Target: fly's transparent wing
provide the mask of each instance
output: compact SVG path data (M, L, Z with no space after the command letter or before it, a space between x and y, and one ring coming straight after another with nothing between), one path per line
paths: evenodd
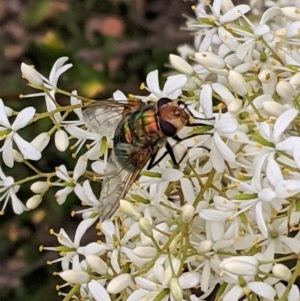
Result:
M85 109L83 113L84 120L88 128L92 131L111 138L113 137L115 130L117 126L120 122L122 120L123 116L124 107L120 106L111 106L103 104L98 106L91 106Z
M113 149L110 157L108 160L108 167L110 176L104 177L103 181L100 195L100 199L102 210L101 219L104 220L110 217L116 210L118 208L120 199L124 198L130 188L132 184L138 176L141 170L145 165L151 156L151 152L145 148L141 149L128 144L118 144L115 149ZM132 164L133 159L131 158L135 154L143 159L136 165Z
M101 100L90 106L86 108L83 112L83 117L86 124L90 130L99 134L105 136L112 138L114 134L116 128L123 118L143 105L143 103L136 101L128 101L130 102L123 101L105 100Z

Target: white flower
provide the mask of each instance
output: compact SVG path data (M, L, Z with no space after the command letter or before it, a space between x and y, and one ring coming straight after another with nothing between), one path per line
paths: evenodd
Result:
M74 169L72 177L69 174L65 166L63 165L59 166L56 170L56 176L60 179L64 181L64 183L60 184L53 184L53 186L57 185L58 186L65 186L64 188L56 192L55 196L57 201L60 205L64 203L66 199L66 198L74 189L80 176L86 171L87 165L87 159L83 156L81 156L78 160Z
M16 214L20 214L24 212L26 208L17 196L16 193L20 190L20 186L15 184L14 182L14 178L9 176L9 178L5 175L0 166L0 202L4 202L2 208L0 212L3 214L7 205L9 200L11 200L12 204L13 210Z
M187 81L187 76L181 74L169 76L162 90L161 90L159 85L158 70L154 70L147 75L147 77L146 81L147 85L146 89L151 93L149 96L150 100L152 98L159 99L165 97L167 97L171 99L176 99L181 95L182 91L183 90L181 90Z
M30 143L23 139L17 132L19 130L23 128L31 122L35 113L35 109L32 107L28 107L19 112L16 118L12 124L9 121L5 112L5 108L2 100L0 98L0 133L5 131L5 134L0 138L5 139L4 144L1 148L2 156L4 163L9 167L13 167L14 163L14 159L12 155L13 151L13 142L15 143L25 159L35 160L39 160L41 157L41 152Z

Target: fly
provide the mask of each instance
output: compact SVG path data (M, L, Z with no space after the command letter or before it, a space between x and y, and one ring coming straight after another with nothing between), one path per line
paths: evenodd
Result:
M125 197L129 189L147 163L147 169L150 169L158 163L167 154L169 154L174 164L178 164L174 155L172 148L167 139L169 136L178 141L182 141L176 134L185 126L203 126L208 124L198 123L190 123L191 114L186 105L172 100L168 98L160 98L157 103L151 103L147 104L137 101L122 103L114 101L102 101L88 108L84 112L84 116L87 123L91 125L94 130L106 133L107 136L113 137L113 148L108 161L107 170L109 170L109 175L104 177L100 194L100 201L102 205L102 221L108 218L115 212L119 205L119 200ZM160 158L156 158L157 153L162 147L166 147L166 151Z

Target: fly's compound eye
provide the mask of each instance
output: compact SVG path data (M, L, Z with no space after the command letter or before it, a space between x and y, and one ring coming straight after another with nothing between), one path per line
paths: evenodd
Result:
M176 135L177 131L176 127L170 123L164 120L159 120L159 123L161 131L168 137L172 137Z

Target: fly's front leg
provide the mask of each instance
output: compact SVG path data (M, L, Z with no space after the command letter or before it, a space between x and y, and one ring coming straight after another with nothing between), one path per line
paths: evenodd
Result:
M178 166L179 164L176 159L172 148L168 141L165 146L166 147L166 151L157 159L156 158L157 152L153 155L152 156L147 167L148 171L150 169L161 162L164 157L168 154L170 155L172 161L175 166Z

